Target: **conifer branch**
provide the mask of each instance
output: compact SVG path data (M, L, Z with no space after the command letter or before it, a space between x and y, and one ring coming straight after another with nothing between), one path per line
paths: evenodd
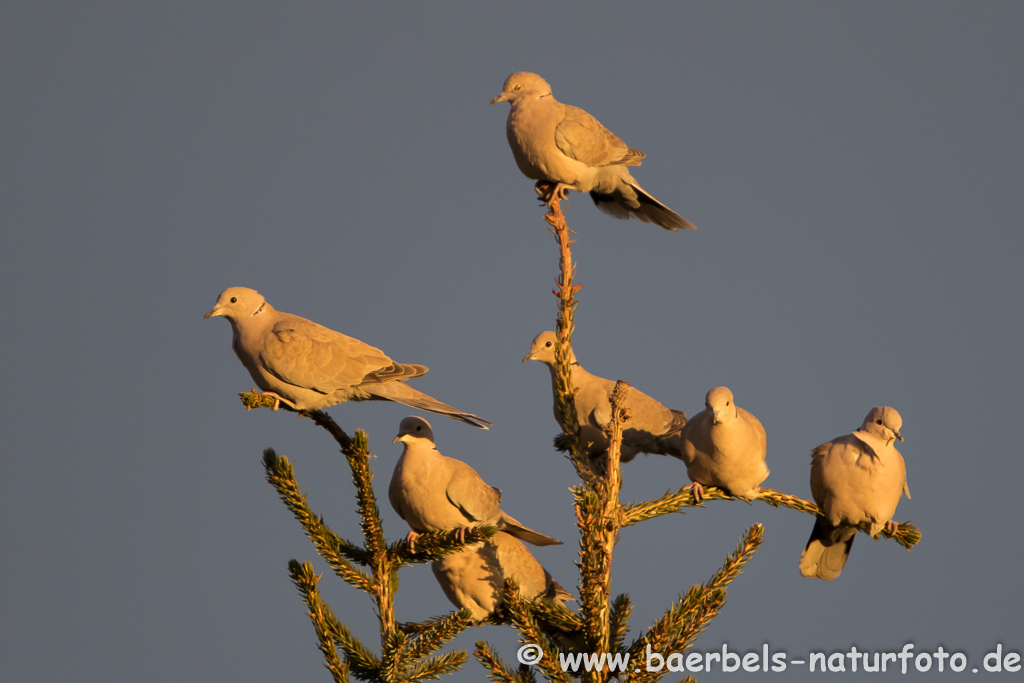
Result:
M627 382L617 381L610 400L612 417L607 431L609 440L609 445L607 453L606 475L600 495L603 505L600 534L601 571L596 600L599 607L596 613L597 619L596 632L600 634L600 640L595 642L594 652L610 652L610 634L609 621L611 578L611 568L614 548L621 523L621 514L619 496L622 484L621 475L621 452L623 425L630 417L628 411L623 408L628 387Z
M611 637L609 611L612 554L620 526L621 512L619 498L621 483L620 456L623 423L629 418L628 413L621 408L628 385L622 382L617 384L610 400L612 417L609 426L609 446L604 477L574 487L575 507L580 535L580 611L584 627L585 651L592 653L610 652ZM584 672L580 673L585 681L603 681L603 672Z
M317 588L318 577L310 563L300 563L293 559L289 564L289 572L293 581L309 610L308 614L314 626L319 642L319 647L325 659L325 666L331 673L337 683L349 683L348 671L350 667L357 676L365 680L377 670L379 663L375 656L341 624L328 605L322 601ZM346 656L344 662L338 657L337 648L342 649Z
M553 293L558 299L559 314L556 321L555 370L556 383L555 402L561 425L568 441L569 458L582 481L591 481L596 474L590 459L586 454L580 439L580 430L575 407L575 394L572 381L571 354L571 345L574 328L575 294L582 287L573 283L575 267L572 261L570 231L561 210L556 196L548 203L549 211L544 217L551 226L550 230L555 236L560 252L560 273Z
M539 619L553 628L568 634L581 630L583 623L579 615L564 606L545 598L537 598L530 604L530 608Z
M338 536L324 523L322 518L312 512L294 477L293 467L286 456L278 456L274 450L269 448L264 451L263 460L268 482L275 488L282 500L302 526L318 552L338 576L354 587L368 592L372 590L373 580L368 574L353 566L352 562L367 565L370 560L370 554L365 550Z
M691 646L699 634L703 632L725 604L726 588L741 572L743 568L763 542L764 526L758 523L750 527L735 549L734 553L728 556L723 565L703 586L704 595L720 594L720 599L713 599L705 603L708 607L697 612L693 619L688 620L680 634L679 642L673 645L676 651L683 651Z
M380 666L376 674L377 678L383 681L400 681L407 680L407 665L411 663L402 655L408 636L396 627L386 633L382 632L382 644L380 662Z
M399 629L408 634L413 634L409 641L408 655L418 660L432 654L452 640L475 623L469 610L462 610L438 617L433 618L421 624L415 624L416 629L410 629L408 624L399 624Z
M684 513L684 508L695 507L703 507L703 503L697 503L689 484L688 485L674 492L670 492L659 498L642 502L623 505L623 517L622 526L631 526L642 521L670 513ZM774 489L761 487L757 500L773 507L784 507L815 516L822 516L819 508L815 503ZM878 534L883 538L892 539L910 550L921 540L921 531L909 522L898 524L896 532L892 532L885 528ZM719 488L708 486L704 489L704 502L718 500L742 500L729 495ZM864 523L858 528L866 534L870 528L869 523Z
M259 392L254 389L249 392L241 392L238 394L244 407L248 410L263 408L268 408L273 409L279 405L279 400L270 395ZM280 402L280 406L290 411L297 412L289 406Z
M542 671L548 681L558 681L562 683L570 683L570 676L561 670L557 646L538 622L533 609L533 602L522 597L516 580L507 579L501 593L512 623L520 633L520 642L532 644L541 648L542 656L534 666Z
M317 425L328 431L339 445L349 464L356 489L357 506L366 549L370 553L374 579L372 590L368 591L374 599L381 628L382 649L393 639L398 637L394 612L394 593L397 587L397 571L404 562L390 553L384 534L379 510L373 488L373 473L369 465L370 451L366 434L359 429L351 439L326 412L320 411L303 411L303 415L310 417Z
M618 652L622 651L625 638L628 632L628 621L632 615L633 609L631 601L627 594L620 594L614 600L611 607L609 618L609 631L610 639L609 650L612 652Z
M441 676L453 673L461 668L467 660L468 656L464 650L458 650L436 656L418 663L405 673L403 681L439 680Z
M475 525L452 530L424 532L417 535L414 544L414 552L409 550L409 543L404 539L391 543L388 547L388 554L401 565L427 563L458 552L470 545L487 540L497 533L497 527L485 525ZM464 540L458 540L461 533Z
M632 643L629 649L630 659L638 661L647 656L647 648L664 656L674 652L682 653L689 649L697 638L720 612L725 603L727 585L740 574L742 569L763 541L763 525L755 524L746 532L733 554L727 557L722 567L703 585L690 587L685 597L673 603L663 616L654 622L645 634ZM632 681L657 681L664 673L641 671Z
M497 683L537 683L531 669L524 667L520 667L519 671L512 671L496 652L490 644L484 641L477 641L474 655L487 671L487 678Z

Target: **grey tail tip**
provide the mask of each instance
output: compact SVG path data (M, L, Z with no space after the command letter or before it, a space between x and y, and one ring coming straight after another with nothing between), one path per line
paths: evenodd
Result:
M465 414L451 415L451 416L470 425L484 430L488 430L490 426L494 426L493 422L478 417L474 415Z
M620 196L593 191L589 193L596 206L603 212L619 219L634 219L642 222L659 226L668 231L677 232L681 229L690 230L697 230L696 226L647 193L640 186L633 185L639 206L635 207L629 206Z

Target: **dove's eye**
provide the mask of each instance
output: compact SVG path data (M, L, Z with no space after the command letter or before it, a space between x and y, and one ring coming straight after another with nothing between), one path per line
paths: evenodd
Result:
M550 347L552 346L552 342L548 341L546 344L546 347Z
M230 303L235 303L237 302L237 298L236 297L232 297L230 300Z
M515 90L519 90L523 87L519 84L517 84L512 88Z
M884 424L883 423L881 419L876 419L876 424L880 425Z

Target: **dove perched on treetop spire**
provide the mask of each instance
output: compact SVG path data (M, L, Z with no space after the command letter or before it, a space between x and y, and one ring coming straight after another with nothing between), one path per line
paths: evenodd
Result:
M810 483L813 497L823 515L816 518L812 533L799 561L800 572L805 577L832 580L839 576L849 556L859 525L866 522L870 523L869 534L875 536L885 527L895 530L896 525L892 518L903 493L910 499L904 460L894 445L896 439L903 440L901 433L902 419L899 413L892 407L876 407L871 409L858 430L820 445L812 451Z
M624 407L630 412L630 419L624 423L620 462L629 462L639 453L681 456L679 434L686 422L686 414L668 408L630 385L627 390ZM593 457L604 453L608 446L608 438L604 431L612 416L610 399L617 382L593 375L580 366L573 351L570 349L577 421L581 429L581 438L585 447L589 442L588 454ZM522 361L537 360L547 365L551 373L553 393L557 390L554 348L557 334L545 330L533 340L530 351ZM562 425L556 400L554 406L556 422ZM556 447L561 440L556 438Z
M460 411L406 385L408 379L420 376L429 371L426 366L395 363L379 349L298 316L275 310L256 290L233 286L221 292L214 308L203 317L223 316L229 320L233 333L232 348L261 390L295 410L315 410L346 401L389 400L415 408L445 415L482 429L493 423L466 412Z
M639 166L646 154L628 146L587 112L577 107L560 103L553 97L550 85L539 75L527 72L517 72L508 77L500 94L490 104L507 101L511 106L506 126L507 138L517 165L524 175L537 181L538 193L544 185L552 184L548 201L563 199L568 188L588 193L601 211L620 219L631 218L658 225L668 230L695 229L693 225L646 192L630 175L627 166Z

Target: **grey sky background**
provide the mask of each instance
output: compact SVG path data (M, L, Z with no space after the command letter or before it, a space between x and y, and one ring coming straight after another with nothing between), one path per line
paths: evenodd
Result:
M696 649L787 652L869 650L962 651L974 668L995 645L1022 652L1021 419L1024 174L1024 5L1012 2L450 4L6 2L0 9L0 103L4 392L0 586L0 679L7 681L121 681L330 680L285 564L317 555L265 479L259 457L267 446L291 457L313 508L347 538L360 534L347 466L327 435L293 414L243 410L236 396L252 382L230 349L229 325L201 319L227 285L256 287L277 308L307 317L381 348L396 360L430 366L416 388L497 423L488 433L430 415L440 451L468 462L503 493L510 514L567 544L534 552L556 579L576 592L573 469L550 445L556 432L546 368L520 362L536 333L554 326L557 253L529 181L518 172L504 137L508 105L486 106L513 70L537 71L559 100L585 108L647 158L634 175L645 188L700 228L686 235L609 218L575 192L563 208L578 237L577 355L588 371L629 382L673 408L696 414L708 388L725 383L767 428L771 487L809 498L809 449L855 428L872 405L892 405L902 412L910 492L895 515L923 529L915 551L860 535L841 579L828 583L801 578L796 565L813 520L796 512L721 502L626 529L617 548L613 589L635 600L634 636L692 584L706 580L753 521L765 523L765 541ZM390 443L408 409L389 402L332 407L342 428L369 432L388 538L408 530L386 503L386 486L401 448ZM687 483L681 462L650 455L625 466L624 500L653 498ZM402 570L397 616L418 621L452 609L425 565ZM371 602L317 563L328 602L369 646L379 648ZM486 638L512 661L518 644L509 629L485 627L460 636L455 648ZM452 681L484 680L473 657ZM779 680L821 679L791 668ZM699 674L702 683L741 675Z

